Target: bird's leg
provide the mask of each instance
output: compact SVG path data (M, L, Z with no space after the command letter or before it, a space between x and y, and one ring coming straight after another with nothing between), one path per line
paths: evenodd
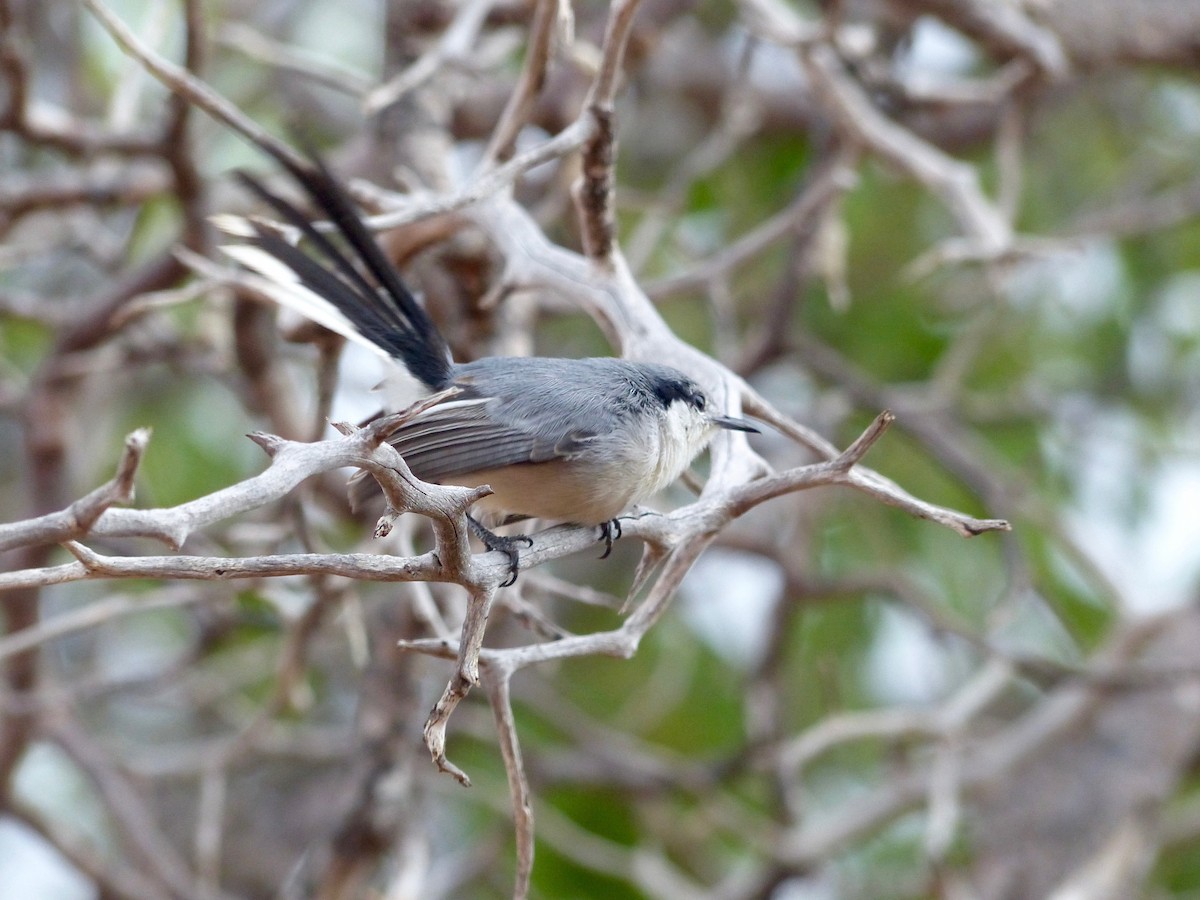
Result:
M489 551L499 551L505 553L510 560L509 577L500 587L511 586L517 580L519 557L517 546L522 542L527 546L532 547L533 541L526 535L506 536L497 535L488 529L472 516L468 515L467 520L472 531Z
M606 548L600 559L606 559L611 553L614 541L622 536L622 527L616 517L600 525L601 539L605 541Z

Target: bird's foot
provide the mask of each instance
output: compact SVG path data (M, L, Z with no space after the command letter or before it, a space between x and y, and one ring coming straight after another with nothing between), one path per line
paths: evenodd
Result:
M488 529L472 516L468 516L467 519L473 533L485 546L490 551L499 551L507 555L509 560L509 577L498 586L503 587L510 586L515 583L519 570L519 560L518 545L523 544L528 547L532 547L533 543L532 539L525 535L506 536L498 535Z
M601 539L606 543L606 548L600 559L606 559L611 553L614 541L622 536L622 527L616 517L600 525Z

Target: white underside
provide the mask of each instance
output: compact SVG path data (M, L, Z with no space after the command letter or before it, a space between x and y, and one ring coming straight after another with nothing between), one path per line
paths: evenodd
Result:
M600 444L575 459L506 467L443 480L447 483L470 487L486 484L495 492L475 505L478 510L494 516L516 515L597 525L615 518L633 506L648 499L675 480L706 445L714 432L712 424L688 410L688 415L668 415L661 421L661 428L648 431L643 440L632 445Z

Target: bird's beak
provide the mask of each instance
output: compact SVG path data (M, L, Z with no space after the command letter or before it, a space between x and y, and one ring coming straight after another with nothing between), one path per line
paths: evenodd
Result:
M740 418L724 416L710 416L709 421L714 425L723 429L754 433L760 433L759 429L752 424L747 420Z

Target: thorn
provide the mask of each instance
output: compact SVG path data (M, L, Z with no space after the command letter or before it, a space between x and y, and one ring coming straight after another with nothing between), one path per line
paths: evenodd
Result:
M286 441L282 438L278 436L262 432L254 432L246 435L251 440L263 449L269 457L274 458L279 451L285 445Z

